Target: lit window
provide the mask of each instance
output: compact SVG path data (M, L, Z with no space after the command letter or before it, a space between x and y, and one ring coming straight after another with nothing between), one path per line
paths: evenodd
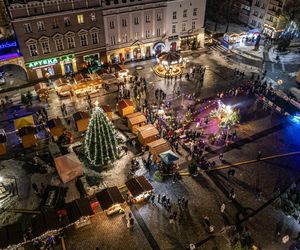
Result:
M88 44L87 38L87 34L81 34L80 36L79 34L80 44L82 46L87 46Z
M43 54L47 54L50 53L49 41L43 41L42 43L41 41L41 45L43 53Z
M45 30L44 22L42 21L38 21L37 24L38 31L42 31Z
M25 23L24 25L25 33L31 33L32 32L31 25L30 23Z
M199 9L195 8L193 10L193 16L197 16L197 10Z
M150 15L146 15L146 23L150 23L151 22L151 18Z
M183 12L183 18L186 18L187 16L187 10L186 8Z
M27 47L29 48L30 56L37 56L38 54L37 45L35 44L31 44Z
M173 19L177 19L177 12L173 12Z
M77 18L78 24L83 24L84 22L84 17L81 13L81 15L77 15Z

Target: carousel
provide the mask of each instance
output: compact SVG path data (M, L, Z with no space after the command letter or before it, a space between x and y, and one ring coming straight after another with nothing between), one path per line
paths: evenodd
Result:
M153 69L156 74L161 77L174 77L178 76L182 74L182 69L185 65L185 63L182 57L178 53L173 51L168 51L170 52L163 52L157 55L157 59L156 57L157 62Z

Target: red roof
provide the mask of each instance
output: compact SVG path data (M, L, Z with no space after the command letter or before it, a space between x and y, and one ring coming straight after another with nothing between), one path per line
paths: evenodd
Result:
M122 100L118 103L118 107L121 109L123 109L129 106L133 106L133 102L129 99L124 99Z

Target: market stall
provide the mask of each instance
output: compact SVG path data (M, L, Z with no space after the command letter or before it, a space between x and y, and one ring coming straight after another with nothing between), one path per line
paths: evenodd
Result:
M167 165L173 164L175 161L179 160L179 156L172 151L173 150L169 150L159 154L160 159Z
M159 154L160 154L167 151L171 149L170 145L169 144L165 139L161 138L152 142L147 145L149 148L149 152L153 157L153 161L157 161L159 158Z
M62 97L64 97L71 96L72 86L73 85L67 84L63 85L62 85L58 87L56 87L57 94Z
M55 119L48 120L47 125L48 129L49 127L50 132L53 137L57 137L57 138L61 136L64 132L65 128L62 123L61 119L57 118L53 118Z
M16 119L14 119L14 126L16 130L17 130L23 127L30 126L35 126L35 123L32 115L28 115L28 116L21 117Z
M112 117L113 113L111 107L108 105L101 105L101 107L108 117L110 121L112 121Z
M4 129L0 129L0 155L2 155L6 154L7 150L6 149L7 136Z
M96 197L103 211L105 211L107 215L109 215L122 212L123 210L122 206L121 206L124 201L124 200L119 190L116 186L108 188L107 188L97 193L96 192Z
M87 129L89 122L90 118L90 114L86 112L80 111L73 114L73 120L74 118L76 128L78 132L85 132Z
M141 127L147 124L147 120L145 116L142 114L141 114L130 118L128 118L128 126L131 131L131 132L136 133L137 133L137 128Z
M83 171L82 164L75 153L69 153L64 155L54 158L55 166L60 177L63 183L67 183L76 178L83 175Z
M125 184L128 189L128 194L132 197L131 200L134 203L142 201L148 197L151 193L153 189L153 187L152 186L144 176L137 176L127 181Z
M156 140L159 133L157 129L151 124L149 124L142 127L137 128L138 138L139 142L143 145L141 146L147 146L147 144Z
M41 82L36 84L35 83L34 88L36 93L40 101L47 101L47 100L49 97L49 89L46 83Z
M122 116L120 117L125 117L130 114L134 113L134 107L133 102L129 99L124 99L120 101L119 101L117 105L117 107L118 113Z
M72 89L76 96L80 97L90 94L98 93L98 90L102 87L102 83L103 83L101 79L96 79L92 80L84 80L79 83L72 86Z
M104 83L105 84L118 84L119 82L119 81L114 74L103 74L100 76L102 80Z
M29 126L25 126L18 130L18 134L21 140L23 148L29 148L35 146L38 140L37 139L36 135L36 131L35 127Z
M77 84L83 81L84 79L84 78L80 72L78 75L77 73L73 79L75 84Z

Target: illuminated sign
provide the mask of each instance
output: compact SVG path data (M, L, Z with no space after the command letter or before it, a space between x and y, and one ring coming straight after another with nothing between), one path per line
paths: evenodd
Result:
M32 62L28 64L28 67L31 68L42 66L49 65L57 64L59 62L59 58L47 58L49 59L45 59L37 61Z
M17 45L16 41L8 42L9 41L2 43L0 43L0 50L6 49L10 48L17 47Z
M11 53L13 54L1 55L0 56L0 61L5 60L13 59L18 57L21 56L19 53Z

